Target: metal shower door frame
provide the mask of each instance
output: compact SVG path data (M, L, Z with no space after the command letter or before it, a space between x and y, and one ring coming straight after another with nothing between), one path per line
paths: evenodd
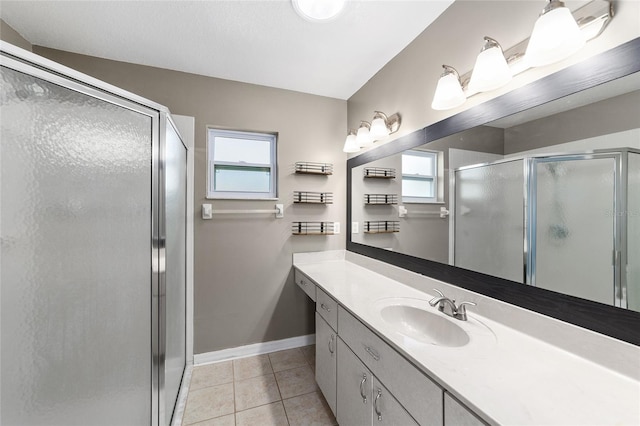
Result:
M536 165L545 163L565 161L581 161L610 158L614 160L614 167L613 192L614 196L612 213L613 219L613 228L612 232L613 244L612 262L613 268L613 300L615 306L626 308L626 281L622 266L625 258L626 236L624 232L624 218L620 217L620 212L624 212L626 208L625 194L626 190L626 182L623 178L623 153L616 151L603 151L581 154L553 154L529 157L525 160L526 192L525 228L526 274L525 284L536 286L536 272L537 264L536 260L537 248L536 238L537 232L537 180Z
M161 425L165 423L164 390L164 372L165 354L163 332L165 318L160 317L166 313L166 280L165 271L166 243L164 230L165 216L164 199L165 177L165 162L162 156L163 147L166 142L166 136L162 131L170 117L169 111L163 106L81 73L4 42L0 41L0 66L33 76L65 88L136 112L151 118L151 228L150 254L151 258L151 319L151 345L149 352L149 360L151 364L150 415L152 425Z

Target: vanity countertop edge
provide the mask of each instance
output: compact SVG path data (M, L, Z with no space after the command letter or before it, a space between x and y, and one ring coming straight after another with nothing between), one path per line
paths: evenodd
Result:
M425 308L437 313L437 309L428 306L428 302L436 293L429 294L392 279L345 259L344 252L334 251L294 255L293 266L309 278L348 311L424 373L491 424L540 425L544 424L571 425L640 425L640 381L475 313L469 308L470 323L464 325L472 339L467 346L452 348L420 343L397 332L383 320L376 307L384 299L410 298L425 304ZM474 326L483 337L476 340ZM638 348L638 368L640 368L640 348ZM435 286L441 282L433 280Z

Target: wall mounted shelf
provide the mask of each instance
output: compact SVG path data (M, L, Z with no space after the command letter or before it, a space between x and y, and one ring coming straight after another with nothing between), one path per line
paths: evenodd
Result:
M292 235L334 235L335 231L334 222L292 222Z
M329 163L300 162L295 162L295 174L304 174L327 175L331 175L333 172L333 165Z
M364 168L364 178L392 179L396 178L396 170L393 168L374 168L370 167L368 168Z
M294 203L299 204L333 204L333 193L329 192L320 192L298 191L294 191Z
M393 205L398 204L398 194L364 194L364 205Z
M395 233L400 231L400 221L364 221L364 233L372 234L387 233Z

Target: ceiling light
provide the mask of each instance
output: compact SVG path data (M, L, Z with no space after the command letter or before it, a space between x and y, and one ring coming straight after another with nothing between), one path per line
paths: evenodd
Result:
M443 65L444 72L443 73L438 81L432 104L432 108L436 110L444 110L454 108L461 105L465 102L466 98L460 82L458 72L452 67L445 65Z
M532 66L542 66L554 63L564 59L577 52L585 43L585 39L579 27L570 10L565 7L564 3L558 0L551 0L541 13L534 26L525 55L527 62Z
M350 129L346 138L345 143L343 148L343 152L350 153L358 152L360 149L360 147L356 140L356 133L354 130Z
M298 15L307 20L316 22L329 20L337 16L343 9L345 4L345 0L292 0L292 2L294 9Z
M364 148L372 146L374 141L370 133L370 126L371 128L370 122L362 121L358 129L356 137L356 141L359 147Z
M480 53L477 57L476 61L469 84L469 90L472 92L482 92L494 90L505 85L510 82L512 78L512 74L505 58L500 44L495 40L489 37L484 37L485 43Z

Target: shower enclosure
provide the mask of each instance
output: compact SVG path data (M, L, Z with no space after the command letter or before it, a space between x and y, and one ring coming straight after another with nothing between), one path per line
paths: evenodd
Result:
M619 307L640 310L640 246L640 153L635 149L625 148L570 155L545 155L503 160L487 164L463 167L453 172L454 202L454 264L464 268Z
M186 150L166 108L4 43L1 47L0 216L0 423L4 425L91 425L169 425L186 364L185 324L186 230Z

